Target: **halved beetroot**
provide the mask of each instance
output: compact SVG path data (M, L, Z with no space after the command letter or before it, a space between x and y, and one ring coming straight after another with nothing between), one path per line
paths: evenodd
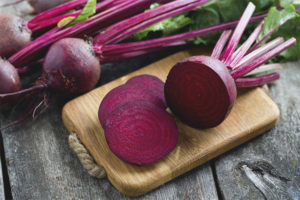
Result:
M116 109L107 119L105 125L105 136L109 147L113 153L121 159L127 162L139 165L151 164L160 160L161 159L174 149L178 141L178 133L175 121L167 112L157 105L144 101L131 101Z
M149 90L143 86L142 85L132 84L125 84L127 85L122 85L110 91L103 99L99 108L98 115L101 124L102 124L103 127L105 123L105 121L110 114L111 113L117 108L131 101L140 100L144 100L152 103L158 105L161 109L165 109L165 106L161 99L155 95Z
M161 99L166 106L167 107L165 98L164 93L164 82L160 80L160 79L156 77L151 75L144 74L142 75L136 76L128 80L126 84L138 84L143 86L150 90L152 92Z
M236 88L235 83L226 66L220 60L207 56L194 56L177 63L171 70L167 78L165 86L165 95L168 105L171 109L181 120L195 128L208 128L216 126L222 122L228 114L232 107L236 96Z

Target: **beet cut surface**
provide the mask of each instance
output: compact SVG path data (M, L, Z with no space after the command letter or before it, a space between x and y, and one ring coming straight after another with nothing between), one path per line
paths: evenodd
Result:
M145 87L150 90L150 91L161 99L167 108L166 101L164 95L164 82L162 81L158 78L154 76L146 74L142 75L136 76L128 80L126 84L136 84L141 85Z
M125 84L127 85L122 85L111 90L104 98L101 103L98 114L101 125L104 126L106 120L111 113L116 109L124 104L125 104L131 101L140 100L144 100L157 105L162 109L165 109L165 106L161 99L155 95L149 90L141 85L133 84Z
M236 87L233 79L224 64L218 60L207 56L195 56L184 60L175 65L171 70L168 76L165 86L165 95L168 105L174 113L184 122L196 128L208 128L213 127L221 123L230 111L236 97Z
M115 155L124 161L139 165L151 164L160 160L176 147L178 140L178 133L175 121L167 112L156 105L145 101L132 101L123 105L114 111L107 119L105 125L105 136L109 147Z

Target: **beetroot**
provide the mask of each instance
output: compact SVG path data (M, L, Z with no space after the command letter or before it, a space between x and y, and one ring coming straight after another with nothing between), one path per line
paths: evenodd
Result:
M175 121L168 113L156 105L143 101L131 101L115 110L107 119L105 125L105 136L109 147L113 153L123 160L130 163L141 165L151 164L160 160L161 159L174 149L178 141L178 133Z
M93 50L90 45L81 39L71 38L67 38L59 41L54 44L49 50L45 58L43 69L44 75L46 79L46 82L49 88L55 91L67 94L78 94L86 92L94 88L100 77L100 64L98 59L95 55ZM74 48L79 46L82 48Z
M6 93L10 93L15 92L20 90L21 88L20 80L17 72L15 68L8 62L4 60L0 59L0 78L1 82L0 87L0 94ZM9 109L10 107L17 97L18 96L6 98L0 96L0 111Z
M162 81L158 78L154 76L145 74L143 75L136 76L128 80L126 84L136 84L141 85L145 87L151 91L154 94L160 98L165 105L166 105L166 103L164 95L164 82Z
M289 47L296 43L296 39L292 38L285 42L280 38L270 42L264 46L256 49L258 45L254 45L253 49L249 49L256 40L262 29L263 23L260 23L247 40L237 49L239 41L255 9L254 4L250 3L249 4L240 20L225 49L224 48L231 33L230 31L226 31L222 34L213 51L211 57L205 56L197 56L188 58L180 62L173 67L169 73L167 79L165 86L165 96L168 105L175 114L184 122L196 128L209 128L219 125L226 117L230 111L236 98L236 87L252 87L264 84L279 79L279 74L275 73L253 77L245 77L250 72ZM270 68L274 68L278 65L272 65Z
M236 97L236 87L233 79L229 73L225 65L220 61L207 56L196 56L184 60L176 64L169 73L165 86L165 94L167 101L167 103L170 108L181 120L194 127L213 127L217 124L221 123L227 115L231 108Z
M31 41L31 31L27 28L26 23L23 19L13 15L7 14L0 14L0 36L1 34L0 41L0 56L3 57L8 57L25 46L26 45Z
M101 103L98 114L100 122L104 127L105 123L105 122L108 117L114 110L123 105L131 101L139 100L143 100L154 104L158 106L162 109L166 108L164 104L160 98L153 94L150 90L146 88L141 85L131 84L125 84L127 85L122 85L111 90L104 98Z

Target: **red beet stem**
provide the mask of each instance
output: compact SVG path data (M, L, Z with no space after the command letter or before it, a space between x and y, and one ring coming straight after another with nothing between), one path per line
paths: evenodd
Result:
M98 30L111 24L117 21L142 11L150 6L150 0L129 0L125 2L113 7L90 18L80 23L75 25L51 34L47 37L43 37L38 38L9 58L9 60L15 67L19 67L23 66L27 64L33 60L43 56L45 51L50 45L59 40L66 37L73 37L82 36L82 34L88 34L96 30Z
M218 59L219 59L224 48L232 32L231 30L226 30L228 31L224 31L220 37L214 48L213 53L212 51L211 57Z
M142 50L138 50L130 52L120 53L114 54L114 53L110 55L105 55L105 53L103 53L99 54L99 58L101 62L102 63L115 62L125 60L132 58L133 58L145 55L159 51L160 51L167 47L171 47L168 45L167 46L158 48L153 48Z
M76 8L78 7L82 7L86 4L87 0L77 0L73 1L70 1L53 8L39 14L32 19L28 22L29 28L30 26L30 24L34 24L42 20L49 19L58 16L58 15L66 12Z
M260 33L262 29L264 21L263 23L262 21L252 33L249 37L239 49L234 53L232 57L228 62L228 64L232 67L233 67L238 64L247 52L251 46L256 40Z
M272 70L278 69L282 68L282 65L278 63L275 63L273 64L262 65L262 66L256 68L250 72L244 75L244 77L248 76L252 76L258 74Z
M232 66L234 67L232 68L243 67L249 64L253 61L260 57L277 46L284 42L283 38L279 37L269 42L263 46L248 54L244 57L242 59L236 66Z
M249 53L253 52L260 44L263 44L261 43L267 39L265 38L267 38L277 29L282 25L279 25L276 27L268 33L258 42L250 49Z
M238 24L239 20L235 20L226 22L219 24L210 26L197 30L171 36L164 37L145 41L141 41L129 43L115 44L105 45L103 46L97 45L94 47L96 52L100 55L100 60L105 62L121 60L131 58L142 55L160 50L162 47L166 47L169 45L175 46L176 44L181 45L184 43L175 43L175 42L189 39L209 34L215 32L232 28ZM250 21L253 22L258 21L264 18L267 14L262 14L251 17ZM118 57L118 54L121 55L121 57Z
M250 2L248 5L241 18L231 37L230 41L229 41L227 46L222 57L222 59L227 65L227 63L231 58L237 47L241 37L245 29L248 24L255 9L255 5L254 4Z
M275 31L280 27L287 21L291 19L293 17L290 17L290 18L284 21L280 24L271 30L271 31L264 35L264 37L258 42L253 46L249 52L251 52L255 50L261 43L262 45L262 41L263 42ZM298 12L299 12L300 8L296 8L295 11Z
M47 84L40 84L42 85L37 85L33 86L30 88L26 89L11 93L4 94L0 94L0 99L11 97L17 96L29 93L30 92L31 92L44 89L48 87Z
M292 38L290 39L278 46L274 49L268 52L259 58L252 62L248 65L244 67L239 67L235 69L231 72L233 78L236 79L251 71L260 65L277 55L288 48L296 43L296 39L294 38Z
M237 88L243 88L254 87L258 86L271 82L280 78L280 74L276 72L274 73L262 76L257 77L243 78L239 78L235 80L235 81Z
M94 44L97 45L112 44L117 43L121 41L136 32L157 22L167 18L189 10L199 5L210 0L177 0L170 3L161 6L156 8L137 15L122 21L110 27L103 32L98 35L94 40Z
M45 28L50 27L57 24L58 22L67 17L72 17L70 16L77 17L82 11L82 9L79 10L71 13L69 13L59 16L55 17L34 23L29 23L28 26L33 32L36 32L40 30ZM121 1L123 2L125 0L118 0L120 1L114 0L106 0L97 4L96 9L96 13L98 13L106 9L110 8L114 6Z
M208 27L193 31L187 32L188 33L177 34L172 36L168 36L160 38L143 41L134 42L130 43L116 44L106 45L101 47L99 46L95 47L96 51L100 54L102 53L105 54L109 54L126 53L134 51L141 51L150 49L155 48L165 47L169 45L175 46L176 44L181 45L184 43L174 43L176 42L185 40L190 39L196 37L202 36L215 32L222 30L224 30L235 27L238 22L237 20L233 20L235 21L225 22L217 25L213 25ZM261 18L257 18L254 20L258 20Z

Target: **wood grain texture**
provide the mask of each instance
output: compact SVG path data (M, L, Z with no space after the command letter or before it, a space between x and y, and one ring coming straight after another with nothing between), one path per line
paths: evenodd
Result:
M260 88L240 91L232 111L227 119L219 126L215 128L203 130L199 130L191 128L177 120L177 124L179 131L179 143L175 149L166 157L160 161L154 164L145 166L138 166L129 164L122 161L112 154L106 143L103 130L98 120L97 114L100 103L104 96L112 89L124 83L130 78L136 75L143 74L151 74L165 80L168 73L172 66L177 62L185 58L194 54L195 52L184 51L176 54L152 64L142 69L114 81L90 92L68 103L63 110L63 117L64 123L69 131L77 133L80 139L94 157L98 164L103 166L108 174L108 178L115 187L123 193L130 196L137 196L145 193L207 161L223 153L268 130L274 126L279 116L279 112L278 108L268 95L263 92Z
M285 63L280 71L281 76L280 80L271 85L270 90L271 96L280 108L281 114L278 124L271 130L267 133L231 152L217 159L215 163L216 167L217 180L224 199L253 199L284 200L288 199L293 200L300 200L300 132L300 102L299 98L300 90L300 61L295 62Z

